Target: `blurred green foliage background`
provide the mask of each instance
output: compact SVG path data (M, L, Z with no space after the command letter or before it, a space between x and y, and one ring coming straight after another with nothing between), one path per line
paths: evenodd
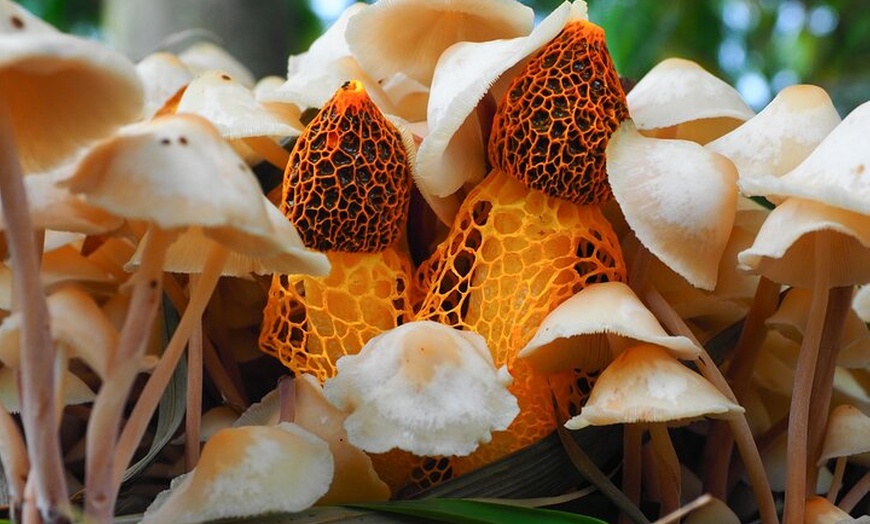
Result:
M811 83L820 85L829 91L842 115L870 98L870 7L865 0L670 0L588 0L590 19L605 28L611 52L621 74L637 79L663 58L677 56L692 59L738 88L750 105L760 110L781 88L794 83ZM290 13L282 39L269 49L273 56L259 57L254 64L242 59L257 75L282 74L287 55L303 51L350 0L261 0L247 3L272 6L275 13ZM99 38L105 34L102 22L106 0L21 0L23 5L62 30ZM220 42L232 53L236 39L257 38L265 33L240 27L237 34ZM541 18L559 4L560 0L525 0ZM280 20L262 20L263 24L282 24Z

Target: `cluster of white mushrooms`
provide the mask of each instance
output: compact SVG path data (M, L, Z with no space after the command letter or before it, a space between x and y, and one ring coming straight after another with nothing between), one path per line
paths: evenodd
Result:
M387 500L391 491L377 475L369 454L397 449L426 456L467 455L509 425L519 411L505 366L497 369L481 335L417 320L376 336L358 353L338 360L338 373L322 386L308 374L287 381L241 415L232 410L215 431L201 428L203 368L218 361L200 323L220 279L277 273L323 275L331 270L326 256L305 248L298 233L264 193L249 166L266 161L283 170L289 156L281 141L301 134L304 109L321 107L346 80L359 79L383 113L416 136L415 183L437 217L449 225L466 189L485 177L482 101L500 99L515 71L572 20L587 17L584 1L566 2L536 25L532 10L512 0L413 2L409 0L352 5L304 54L289 57L287 77L255 80L244 67L214 45L196 46L179 55L156 53L135 64L104 46L60 33L9 0L0 0L0 190L4 239L0 277L0 453L13 514L25 524L73 521L69 493L83 487L86 522L112 522L121 482L185 348L188 361L185 471L153 503L141 522L185 522L301 510L316 504ZM643 493L667 514L705 490L721 501L691 517L693 522L737 522L758 513L765 524L780 521L772 493L785 493L783 516L787 524L845 520L870 489L870 331L870 290L859 288L870 279L870 104L861 105L841 120L826 92L813 85L790 86L756 115L731 87L688 60L668 59L656 66L627 94L630 118L610 137L606 167L615 200L605 211L617 231L630 269L628 283L594 283L552 310L519 356L540 370L602 369L585 407L564 425L574 431L590 425L625 424L622 489L636 505ZM59 438L64 406L90 403L83 440L64 450L86 462L83 486L67 475ZM706 467L701 474L684 467L667 428L687 424L706 433ZM742 320L740 339L718 366L704 346L724 330ZM161 297L165 294L183 314L168 343L160 340ZM210 368L228 406L244 408L230 378ZM755 497L738 494L741 467ZM859 477L841 497L846 469Z

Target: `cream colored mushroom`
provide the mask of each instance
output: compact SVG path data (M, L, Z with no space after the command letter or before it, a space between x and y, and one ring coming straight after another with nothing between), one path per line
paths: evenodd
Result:
M822 497L817 496L806 499L804 524L847 524L851 522L859 522L850 516L850 515Z
M828 94L821 88L810 85L794 85L785 88L759 113L729 133L707 144L707 148L731 159L739 172L739 187L746 195L767 195L764 181L772 177L779 178L793 169L805 159L838 124L841 120Z
M395 328L371 339L358 354L345 356L337 361L337 375L324 383L324 395L339 408L351 411L344 423L350 442L364 450L375 453L384 452L396 447L420 455L466 455L491 438L491 432L506 429L519 411L516 399L506 389L512 380L505 367L495 368L489 351L482 337L474 333L458 330L430 321L414 321Z
M445 49L459 41L483 41L512 38L529 34L535 21L532 9L514 0L501 1L497 0L470 1L464 0L396 0L377 3L353 16L348 22L346 37L353 54L366 71L375 79L382 79L400 72L424 84L430 84L435 64Z
M817 466L821 467L829 460L836 459L834 474L828 496L829 501L835 501L841 487L847 459L853 456L870 453L870 418L854 405L842 404L833 409L829 416L821 452Z
M683 138L704 144L725 134L753 116L754 112L749 108L735 89L725 82L711 74L696 63L685 59L669 58L654 66L627 94L629 112L639 131L665 138Z
M736 169L729 160L689 141L648 138L639 134L631 122L626 122L611 136L607 149L607 171L613 194L639 241L654 255L694 286L711 291L716 285L719 265L733 226L738 198Z
M545 317L534 336L519 353L519 358L525 358L537 368L550 372L579 367L586 369L601 369L629 345L644 342L664 347L675 358L694 359L700 350L692 341L685 337L668 335L655 318L625 283L616 282L591 284L558 306Z
M234 77L239 83L248 88L252 88L255 84L255 78L248 68L220 46L208 41L204 41L193 44L180 53L178 57L195 75L206 71L215 70L225 71Z
M145 94L145 107L143 111L143 118L148 119L154 116L164 105L170 99L181 89L190 83L194 76L190 69L174 54L166 52L155 52L145 57L136 64L136 70L142 82Z
M191 472L175 479L167 492L161 493L146 511L141 524L189 524L219 519L259 516L279 512L297 512L309 507L328 490L333 476L333 461L327 443L294 424L281 423L273 426L251 426L221 430L205 444L199 465Z

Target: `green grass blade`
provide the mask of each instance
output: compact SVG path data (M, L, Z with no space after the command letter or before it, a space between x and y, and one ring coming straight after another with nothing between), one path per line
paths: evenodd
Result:
M356 504L349 507L382 512L394 513L444 522L460 524L524 524L532 522L539 524L606 524L601 520L582 515L549 509L531 508L472 500L454 499L427 499L425 500L411 500L376 503Z

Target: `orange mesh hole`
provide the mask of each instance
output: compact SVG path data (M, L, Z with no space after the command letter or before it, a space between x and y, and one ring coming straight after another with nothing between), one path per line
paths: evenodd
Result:
M335 362L343 355L357 353L368 340L386 330L394 328L413 316L409 294L411 283L411 265L407 256L393 247L376 254L331 252L327 254L332 266L330 274L324 278L299 275L274 275L269 293L260 336L260 347L265 352L278 357L282 363L295 373L312 373L322 382L336 374Z
M625 95L605 43L604 33L601 28L587 21L577 21L567 24L562 32L532 58L512 82L494 117L488 149L491 164L520 179L528 186L579 204L594 204L606 202L611 198L605 167L605 149L610 135L628 115Z
M549 382L569 379L544 376L520 360L515 362L516 353L527 343L542 320L552 309L587 285L596 282L625 280L625 266L616 236L598 206L582 206L525 188L519 181L495 170L470 193L460 209L448 237L419 269L415 279L425 293L416 318L435 320L458 328L476 331L486 339L497 365L507 364L515 380L511 388L520 403L521 412L507 432L493 434L492 442L468 457L455 459L456 474L460 474L536 441L553 431L557 425ZM580 401L568 397L557 400L564 404ZM560 386L556 392L566 392Z
M411 179L407 153L400 133L384 116L368 96L360 82L351 81L344 84L308 125L294 146L285 169L281 210L297 227L306 246L321 251L376 252L389 246L397 239L406 219L410 196Z

